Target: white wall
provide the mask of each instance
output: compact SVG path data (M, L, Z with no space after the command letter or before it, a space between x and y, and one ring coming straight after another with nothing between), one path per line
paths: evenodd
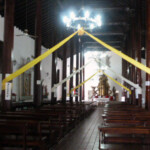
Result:
M32 38L25 36L18 36L20 37L15 36L15 35L24 33L22 31L15 27L14 28L14 47L12 55L12 59L17 61L16 65L13 65L13 72L20 68L20 67L23 63L23 60L25 60L29 57L31 61L33 58L30 56L34 56L34 50L35 42ZM42 61L41 66L42 66L41 75L42 79L44 79L44 80L43 84L47 85L49 94L49 99L51 96L51 71L52 57L51 55ZM19 94L19 90L18 86L19 82L19 77L17 77L17 78L13 80L13 87L12 91L17 94L17 99L18 101ZM4 27L4 18L0 16L0 40L3 41ZM33 96L33 69L31 69L32 79L31 93ZM0 95L1 93L1 84L2 80L1 77L1 73L0 76ZM46 51L43 50L42 53ZM43 46L42 49L44 48Z
M92 57L101 58L99 57L105 53L105 57L102 57L101 59L105 64L109 64L111 69L115 71L117 73L122 74L122 58L121 58L112 52L108 51L109 52L93 52L93 55L92 53L86 54L85 55L85 64L90 60L86 58L90 57L88 58ZM93 62L88 65L85 69L85 79L89 78L92 75L99 69L99 67L97 63L93 61ZM86 91L85 95L86 101L88 98L88 91L93 89L90 87L93 86L98 86L99 80L99 75L98 75L94 77L89 81L84 85L86 85L85 88L85 93ZM114 85L116 89L118 92L119 90L119 98L121 98L122 94L122 88L114 82L113 81L109 79L109 81L108 79L110 85L110 89L111 91ZM107 74L113 78L118 80L116 81L122 82L121 79L120 79L113 73L109 71L105 70L106 74ZM108 58L110 59L107 59Z

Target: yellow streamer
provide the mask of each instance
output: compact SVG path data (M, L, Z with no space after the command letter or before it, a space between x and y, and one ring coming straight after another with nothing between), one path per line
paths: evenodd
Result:
M73 91L77 89L88 81L92 78L98 73L102 71L100 69L99 71L98 71L86 80L84 81L80 84L71 90L70 91L68 95L69 96ZM102 70L103 74L105 75L117 84L122 87L126 90L130 92L128 93L131 94L131 90L126 87L119 82L114 79L108 75L104 72Z
M150 68L148 67L147 67L141 63L128 56L116 49L107 44L94 36L89 33L85 31L83 31L93 39L105 47L118 55L124 59L138 68L144 71L149 74L150 74Z
M18 76L31 68L44 59L59 48L63 45L78 33L80 30L77 31L66 38L62 41L60 42L56 45L49 49L44 53L38 57L27 64L18 70L7 77L2 81L2 90L5 90L5 83L10 81L17 77Z
M99 69L96 73L91 76L86 80L84 81L80 84L71 90L70 91L68 95L69 96L73 91L77 89L88 81L92 78L98 73L102 71L100 70Z
M130 92L128 93L131 94L131 90L126 87L119 82L114 79L108 75L104 72L102 73L105 75L117 84L122 87L126 90Z

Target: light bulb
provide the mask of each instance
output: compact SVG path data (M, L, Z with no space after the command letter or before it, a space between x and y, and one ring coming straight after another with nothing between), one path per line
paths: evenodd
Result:
M96 23L98 24L96 25L101 26L102 24L102 22L100 21Z
M85 18L88 18L90 16L89 11L86 11L85 14Z
M72 12L70 14L71 19L74 19L75 18L75 14L76 13Z
M101 26L102 24L101 20L101 16L99 15L97 15L95 19L96 22L98 26Z
M70 27L70 23L69 22L65 25L68 27Z
M79 30L81 27L80 23L79 25L78 23L77 29Z
M94 25L92 23L90 26L90 29L93 29L94 27Z
M69 21L70 22L69 18L65 16L63 17L63 21L66 25Z
M97 15L95 19L97 20L95 21L100 21L101 20L101 16L99 15Z

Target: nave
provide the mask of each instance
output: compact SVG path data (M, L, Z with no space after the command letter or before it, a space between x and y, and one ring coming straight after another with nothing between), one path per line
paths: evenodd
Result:
M0 150L61 150L84 149L121 150L125 149L142 150L150 150L150 93L150 0L54 0L0 0ZM107 105L100 105L105 101ZM96 101L97 107L93 106Z

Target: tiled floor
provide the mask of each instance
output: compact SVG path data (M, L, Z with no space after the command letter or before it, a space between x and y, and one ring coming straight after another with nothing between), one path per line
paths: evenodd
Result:
M99 137L98 130L98 126L101 122L102 120L100 116L100 115L102 112L102 108L98 107L92 114L83 121L72 131L61 141L55 149L56 150L98 150L98 148L99 140L98 142Z

